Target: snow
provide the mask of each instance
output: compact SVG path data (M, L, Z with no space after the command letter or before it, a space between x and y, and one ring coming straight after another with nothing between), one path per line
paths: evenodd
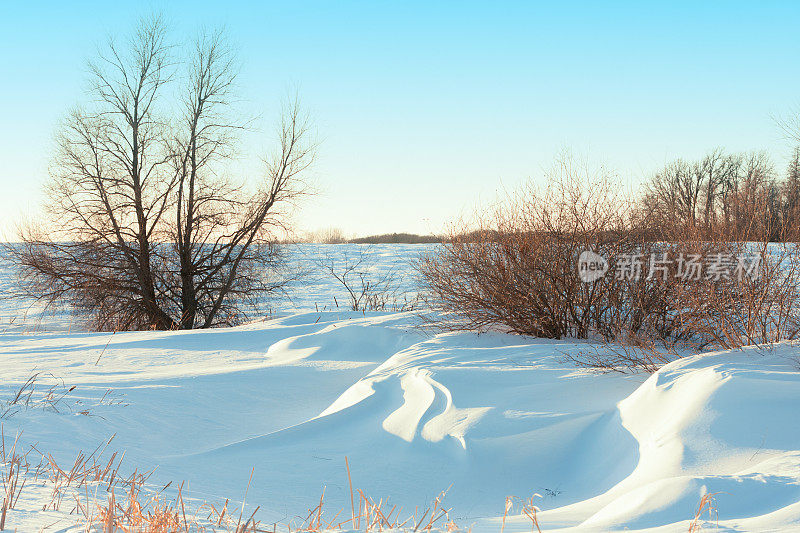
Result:
M687 531L703 494L715 493L719 530L754 531L800 530L800 346L788 343L692 356L671 363L652 375L595 374L569 364L565 355L587 349L583 341L534 339L497 333L442 333L425 328L415 312L362 313L331 309L330 301L306 301L281 317L227 329L181 332L84 333L55 331L32 334L12 329L0 336L0 402L7 400L33 372L42 372L43 386L76 387L59 405L59 412L32 406L2 420L6 440L21 432L20 441L71 464L79 450L92 451L115 434L110 449L124 451L127 471L158 467L150 482L155 486L186 480L192 497L213 502L242 499L252 472L246 503L263 522L284 522L305 514L316 505L324 486L327 509L350 509L345 456L349 462L354 487L411 511L450 487L444 500L456 525L476 531L500 531L506 497L534 498L542 531ZM72 531L76 518L67 512L40 512L46 486L33 480L7 518L10 531ZM506 520L505 532L530 531L532 523L515 508ZM718 524L704 515L704 530L714 530ZM314 293L324 297L324 280L319 280ZM413 247L399 248L407 258Z

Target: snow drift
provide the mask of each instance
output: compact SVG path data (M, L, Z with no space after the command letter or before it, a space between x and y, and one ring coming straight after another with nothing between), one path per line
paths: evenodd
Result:
M754 531L800 528L800 398L799 347L789 344L701 355L676 361L653 375L592 374L569 365L563 356L586 348L583 343L539 340L498 334L432 333L419 328L413 313L366 314L329 312L299 314L236 328L185 332L0 335L0 401L7 400L34 371L48 372L75 390L65 397L60 411L24 408L3 421L6 436L22 431L21 440L68 462L80 450L91 450L115 433L114 447L125 451L128 468L159 466L153 482L186 480L193 495L212 500L240 497L254 468L247 500L261 506L260 517L267 522L290 520L315 505L324 486L329 507L350 507L344 457L348 457L355 486L410 510L450 487L445 500L457 525L477 531L499 531L506 496L529 497L536 492L542 529L585 531L647 529L686 530L702 495L715 492L721 528ZM9 527L28 532L54 522L67 529L75 517L38 514L34 499L9 513ZM529 531L529 519L509 516L505 531Z

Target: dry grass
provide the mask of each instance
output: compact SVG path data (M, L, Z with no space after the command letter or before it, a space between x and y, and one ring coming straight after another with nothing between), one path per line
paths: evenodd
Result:
M710 521L712 514L715 521L718 521L718 516L715 496L719 493L707 493L701 499L699 505L694 517L689 526L689 533L696 533L702 530L702 526L701 522L703 513L707 512Z
M26 456L19 455L17 448L19 435L15 439L10 449L6 451L5 440L2 430L0 430L0 479L3 485L3 498L2 507L0 507L0 531L5 530L5 524L8 511L13 509L19 499L21 492L25 485L26 481L24 475L20 485L20 475L24 469L26 473L28 466Z
M228 509L228 500L220 509L210 504L202 504L192 512L187 513L187 506L183 496L184 484L179 487L175 496L167 497L163 495L163 490L149 496L143 494L142 484L131 484L123 500L118 501L114 490L110 491L107 504L98 507L96 514L87 516L87 525L102 525L103 531L129 533L201 533L205 532L264 533L271 530L261 528L259 522L253 519L258 507L247 519L244 519L244 504L236 517L236 512Z
M507 517L514 510L515 504L518 508L519 514L527 517L531 522L531 531L541 533L541 530L538 521L537 514L540 510L534 503L535 498L541 498L541 494L535 494L527 500L511 496L506 497L505 506L500 533L504 532Z
M232 506L229 499L219 506L187 499L184 483L169 492L170 483L156 491L149 482L154 470L143 472L135 471L126 477L120 473L124 455L116 452L104 456L114 437L103 443L89 455L79 451L74 461L66 465L58 463L52 455L42 453L33 445L24 454L19 451L19 436L7 447L4 435L0 435L0 473L3 485L3 504L0 510L0 532L5 529L7 515L17 503L28 481L45 485L48 491L39 504L42 511L59 512L73 518L86 532L131 533L277 533L279 527L277 523L268 528L255 518L260 506L245 514L247 495L252 477L248 483L241 506ZM351 501L350 518L343 518L344 508L329 514L325 508L325 490L317 503L305 516L281 526L289 532L353 531L378 532L389 530L421 531L444 530L452 532L460 529L450 517L451 509L444 506L445 491L438 495L427 508L406 513L387 499L375 499L353 486L348 459L346 465ZM536 508L531 505L523 505L522 512L530 517L536 526ZM39 456L38 464L28 460L33 456Z
M128 405L111 389L107 389L102 397L94 399L76 398L74 394L76 386L68 386L63 379L49 372L33 372L18 388L12 390L7 399L0 398L0 420L9 419L23 411L32 410L39 410L59 414L76 414L84 416L101 416L96 413L95 409L102 406L124 406Z
M120 474L124 455L117 452L104 456L114 437L103 443L90 454L79 452L74 460L67 465L59 464L52 455L42 453L33 445L24 454L19 451L19 435L8 447L0 429L0 475L3 485L3 503L0 509L0 532L5 529L8 512L14 509L27 482L42 482L48 491L39 504L41 511L61 512L71 517L88 532L93 531L131 533L265 533L276 529L266 530L254 518L258 507L250 515L245 515L245 503L240 507L231 507L229 500L219 507L209 504L187 505L183 483L171 494L167 494L171 483L158 490L153 490L148 482L155 470L143 472L136 470L128 476ZM38 464L28 458L38 456Z
M93 509L78 505L89 531L91 526L101 526L104 531L130 533L185 533L216 532L245 533L276 533L279 525L275 524L267 530L255 517L259 507L248 515L244 514L245 503L238 509L229 509L229 501L220 507L205 503L195 508L194 512L188 513L182 484L174 497L168 498L163 495L163 490L146 497L143 485L149 475L115 484L108 490L108 502ZM350 531L381 532L387 530L423 531L444 530L449 532L460 530L449 516L451 509L443 506L446 490L435 498L429 507L423 510L415 509L413 514L403 514L403 509L389 503L388 499L375 499L353 487L349 464L346 458L346 464L351 500L351 517L342 520L343 508L332 514L326 510L324 488L317 504L298 520L285 525L287 532L318 533L324 531ZM117 500L115 487L127 487L124 499ZM534 524L536 508L528 506L522 510L527 514L532 512ZM103 472L110 470L104 467Z
M59 413L64 406L64 401L69 394L74 391L75 387L67 387L61 379L48 372L36 372L31 374L21 386L15 391L10 399L4 401L0 400L0 419L10 418L22 410L33 409L39 409Z
M297 524L289 524L289 530L306 533L318 533L322 531L350 531L381 532L385 530L402 530L415 532L419 531L444 530L450 532L460 529L450 517L451 508L446 508L443 504L447 490L439 494L425 510L415 508L413 514L404 514L403 509L389 503L389 499L376 499L369 496L360 489L354 489L349 464L349 459L345 458L351 502L351 517L340 521L344 509L340 509L331 516L324 512L325 494L324 489L317 505L313 508Z

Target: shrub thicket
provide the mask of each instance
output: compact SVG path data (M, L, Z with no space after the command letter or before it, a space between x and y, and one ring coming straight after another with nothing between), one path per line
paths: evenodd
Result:
M418 267L443 328L478 329L499 328L515 333L548 338L568 337L618 342L645 349L641 367L654 368L654 345L670 348L719 346L727 348L797 337L800 323L797 312L800 301L800 263L792 243L767 244L772 228L764 228L762 217L751 227L738 225L735 232L721 228L716 233L700 232L684 227L662 240L653 240L654 229L642 216L638 205L628 199L614 177L603 171L593 173L566 158L560 162L543 190L528 185L475 218L475 230L465 234L461 223L443 245L421 258ZM608 260L608 273L592 282L583 282L578 274L578 259L584 251L591 251ZM699 275L689 269L700 261Z

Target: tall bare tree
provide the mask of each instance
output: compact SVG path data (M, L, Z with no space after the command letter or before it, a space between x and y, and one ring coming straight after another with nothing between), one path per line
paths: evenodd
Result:
M772 164L764 152L753 152L746 154L726 154L720 149L716 149L699 161L693 163L682 160L675 161L653 176L646 184L641 206L643 214L640 218L648 224L652 233L672 234L698 231L702 234L709 235L719 231L728 232L731 236L776 239L780 234L782 197L783 193L775 178Z
M796 147L791 158L784 187L784 208L783 225L792 236L796 239L800 234L800 147Z
M689 162L682 160L676 160L654 175L652 179L647 183L645 191L645 203L651 212L651 220L655 218L661 221L659 224L675 223L676 221L689 226L694 226L697 214L697 209L702 188L702 184L698 182L695 170Z
M275 233L285 222L285 207L304 192L302 175L314 159L314 144L308 142L309 126L296 99L287 104L279 128L279 150L266 160L265 174L253 180L235 180L227 170L239 132L245 125L232 108L237 64L221 33L206 33L197 38L188 63L172 62L175 49L167 44L165 24L158 17L143 21L124 49L112 41L92 67L91 97L97 102L94 109L72 112L61 133L48 198L48 211L55 224L28 225L21 233L23 246L16 251L27 290L49 302L63 300L91 314L100 329L165 329L207 327L241 321L245 309L279 284L269 273L276 260ZM175 77L184 81L177 105L162 88ZM178 77L181 65L189 73Z
M122 46L111 38L97 60L90 63L90 93L93 101L90 107L75 109L70 113L57 137L57 151L52 167L52 179L47 189L49 222L24 227L20 235L25 246L19 256L25 277L34 293L50 301L67 298L80 308L91 309L100 323L123 328L138 327L146 323L159 328L170 327L171 321L158 304L157 263L153 258L153 241L158 223L165 212L172 185L164 173L167 169L161 141L164 124L156 109L163 88L171 76L170 48L166 43L166 29L160 18L152 18L142 22L130 40Z

